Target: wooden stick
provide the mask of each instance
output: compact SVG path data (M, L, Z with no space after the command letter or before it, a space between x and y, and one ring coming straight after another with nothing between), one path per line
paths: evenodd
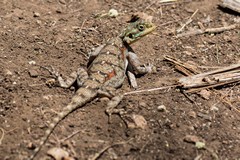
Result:
M190 17L185 23L186 24L184 24L178 29L175 31L178 33L182 32L183 29L194 20L191 19L196 15L197 11L198 13L198 8Z
M222 4L220 4L221 7L228 8L233 10L239 13L240 13L240 1L238 0L222 0Z
M176 65L176 69L188 76L199 73L199 71L197 71L197 69L192 65L182 62L181 61L169 56L164 56L164 59L171 62L172 63Z
M160 90L168 89L173 88L179 86L177 85L173 85L169 86L166 86L155 88L148 89L140 90L133 91L124 93L124 97L125 95L136 94L144 92L148 92Z
M178 82L181 84L183 89L187 89L186 93L187 92L189 93L196 92L203 89L211 88L228 84L233 83L238 83L240 80L240 63L238 64L236 64L219 69L212 71L207 72L191 76L185 77L180 78Z
M179 79L179 82L186 85L187 84L194 84L196 80L201 78L201 79L205 77L210 75L219 74L225 72L227 72L233 70L238 70L233 72L233 73L240 72L240 63L238 64L234 64L230 66L224 67L223 68L211 71L199 74L188 77L183 77Z
M204 30L200 29L197 29L189 31L179 34L176 36L177 38L181 37L185 37L197 35L208 33L218 33L234 29L236 29L240 28L240 25L238 24L232 24L234 25L227 26L216 28L208 28Z

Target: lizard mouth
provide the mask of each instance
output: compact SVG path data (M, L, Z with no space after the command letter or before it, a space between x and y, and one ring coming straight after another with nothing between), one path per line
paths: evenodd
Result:
M149 24L150 27L146 28L142 34L142 36L144 36L150 33L157 28L157 26L153 24Z
M158 27L152 23L150 24L148 24L146 28L142 31L136 34L134 34L130 33L128 36L129 40L128 38L128 43L132 43L135 42L143 37L147 35L153 31Z

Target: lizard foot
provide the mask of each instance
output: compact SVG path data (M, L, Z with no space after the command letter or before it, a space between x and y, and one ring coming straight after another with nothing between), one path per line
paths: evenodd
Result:
M122 101L123 97L123 95L118 95L120 96L116 96L114 97L108 102L107 107L105 111L108 116L108 122L111 123L111 115L114 114L119 114L121 115L125 113L125 110L123 109L116 109L116 108L121 101Z
M46 70L53 76L55 77L53 78L57 79L58 75L59 76L61 75L53 68L55 67L49 66L50 67L40 66L42 68Z
M152 64L144 64L144 68L145 68L147 73L155 73L156 71L156 66L155 66Z
M72 72L69 77L65 80L63 78L61 74L54 69L55 68L51 66L49 67L42 66L40 67L48 71L54 78L54 79L49 80L45 83L50 86L51 86L55 85L63 88L70 88L77 79L78 75L77 72ZM81 84L80 79L78 83ZM78 72L80 72L79 70Z

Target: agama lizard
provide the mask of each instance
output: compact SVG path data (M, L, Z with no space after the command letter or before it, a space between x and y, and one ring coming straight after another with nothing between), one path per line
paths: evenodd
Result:
M93 53L90 58L90 64L88 68L87 72L82 69L78 70L79 75L75 74L72 75L72 80L65 82L61 76L57 72L53 72L57 79L61 87L67 88L77 81L78 86L80 87L76 92L71 101L58 115L49 126L49 128L46 132L44 137L41 140L39 147L35 148L33 155L29 159L33 160L46 142L53 131L60 121L64 119L68 114L81 107L92 100L100 95L103 95L113 99L114 101L114 96L113 91L117 88L121 86L125 78L125 74L129 66L131 66L137 74L144 74L150 71L152 67L141 66L137 56L131 49L130 44L136 41L153 31L156 27L152 22L143 18L133 17L134 21L129 23L126 29L124 29L120 36L115 38L111 40L106 44L99 47ZM114 102L110 101L109 104L114 104Z

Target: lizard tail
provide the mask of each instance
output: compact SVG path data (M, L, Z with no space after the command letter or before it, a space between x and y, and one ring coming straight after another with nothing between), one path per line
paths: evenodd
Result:
M34 149L34 153L32 155L29 159L29 160L33 160L36 156L47 141L49 137L54 130L58 124L60 122L69 114L78 108L82 106L93 99L97 96L97 91L91 88L80 88L73 97L70 103L65 107L63 111L59 113L57 117L54 118L52 123L50 124L48 129L46 130L45 135L46 136L42 137L40 142L39 147L38 147Z

